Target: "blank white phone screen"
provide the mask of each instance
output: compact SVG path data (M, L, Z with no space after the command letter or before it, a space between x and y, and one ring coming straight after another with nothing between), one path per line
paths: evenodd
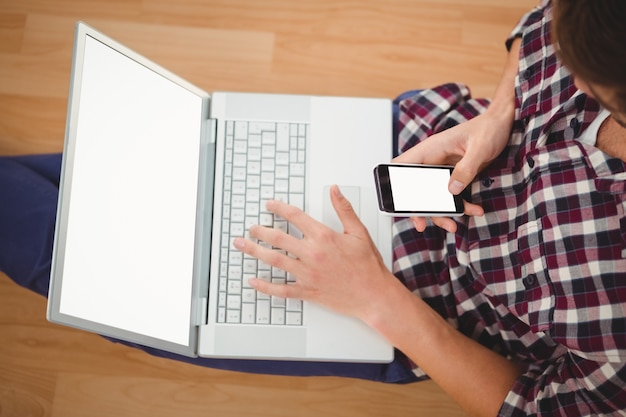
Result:
M395 212L455 212L454 196L448 191L448 184L450 177L450 169L440 168L418 167L389 166L389 174Z
M71 192L64 259L60 312L105 325L184 345L189 345L196 208L202 112L202 98L115 50L88 36L86 42L80 97L80 108L74 152L71 187L63 192Z

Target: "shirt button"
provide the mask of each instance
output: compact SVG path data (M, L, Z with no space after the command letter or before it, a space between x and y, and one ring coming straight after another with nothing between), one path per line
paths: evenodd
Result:
M530 289L534 287L537 283L537 278L535 274L531 274L522 279L523 284L526 289Z
M533 168L535 166L535 162L531 155L527 155L526 158L528 164L530 168Z
M481 182L484 187L489 187L493 184L494 180L488 177L484 178L483 178Z
M580 126L580 123L578 119L575 118L571 120L569 125L572 130L573 135L572 138L576 136L578 134Z
M531 78L533 74L533 70L530 68L529 68L525 70L523 74L523 78L526 80L529 80Z

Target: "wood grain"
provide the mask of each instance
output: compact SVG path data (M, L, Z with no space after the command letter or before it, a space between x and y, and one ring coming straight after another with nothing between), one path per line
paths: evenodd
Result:
M0 0L0 155L61 152L63 145L74 22L81 19L208 91L221 90L383 97L393 97L403 91L453 81L468 83L475 96L488 96L494 91L505 57L504 40L518 18L538 0L359 0ZM221 416L463 416L462 412L432 381L400 386L332 377L300 378L253 375L207 369L158 358L105 340L99 336L51 324L45 320L46 300L15 285L0 273L0 417L35 416Z

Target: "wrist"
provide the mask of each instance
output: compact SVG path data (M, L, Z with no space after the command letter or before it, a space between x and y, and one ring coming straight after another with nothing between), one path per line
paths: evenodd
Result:
M390 274L390 281L383 291L377 292L376 298L372 300L365 312L365 314L360 317L363 322L393 343L394 341L393 329L397 327L400 321L399 319L405 315L407 311L411 310L412 306L418 298L394 276Z

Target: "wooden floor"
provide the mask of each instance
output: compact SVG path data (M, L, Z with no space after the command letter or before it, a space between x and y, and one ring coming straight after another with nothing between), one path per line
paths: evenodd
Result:
M506 54L502 42L521 14L539 1L533 0L167 0L0 0L0 155L62 151L74 22L82 19L208 91L223 90L392 97L405 90L426 87L450 81L462 81L471 86L475 96L489 96L494 90ZM458 416L464 414L431 382L400 386L336 378L294 378L249 375L211 370L160 359L106 341L98 336L46 323L45 299L21 289L0 273L0 417L15 416L221 416Z

